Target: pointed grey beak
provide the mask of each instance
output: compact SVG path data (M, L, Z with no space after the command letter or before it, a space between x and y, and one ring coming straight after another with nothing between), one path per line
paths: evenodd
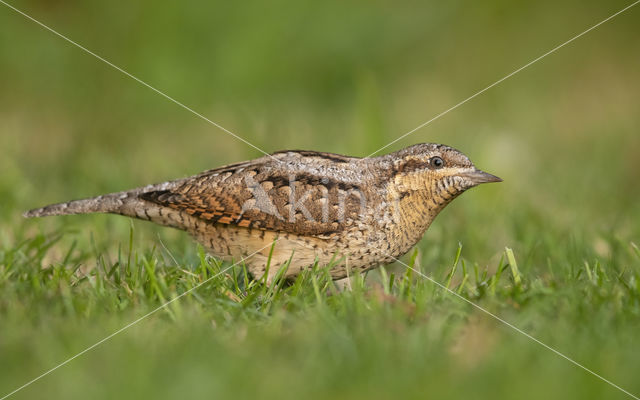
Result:
M474 171L470 172L463 175L472 181L476 185L484 183L500 182L504 181L498 177L483 171L477 169Z

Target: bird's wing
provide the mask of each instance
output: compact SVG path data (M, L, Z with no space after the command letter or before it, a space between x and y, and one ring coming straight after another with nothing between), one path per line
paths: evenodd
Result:
M160 190L145 192L139 195L141 199L184 212L192 216L211 223L225 224L309 236L324 236L340 231L353 224L364 212L363 193L357 185L335 178L329 178L300 169L285 169L272 160L260 162L256 160L212 170L193 177L182 180L180 184L167 190Z

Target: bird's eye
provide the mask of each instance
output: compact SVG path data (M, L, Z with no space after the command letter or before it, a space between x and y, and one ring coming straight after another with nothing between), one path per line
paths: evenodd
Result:
M435 156L430 159L430 164L434 169L438 169L443 167L444 165L444 161L442 158Z

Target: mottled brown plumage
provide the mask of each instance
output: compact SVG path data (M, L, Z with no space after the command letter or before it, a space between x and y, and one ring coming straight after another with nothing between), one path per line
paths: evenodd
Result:
M101 212L125 215L184 230L190 233L216 257L235 260L252 255L245 261L255 278L265 274L271 249L269 244L274 242L268 274L271 279L281 266L292 260L285 275L292 279L304 268L317 263L321 265L332 263L331 275L336 279L345 277L349 270L362 271L387 263L407 252L422 236L437 214L452 200L467 189L481 183L501 181L496 177L476 169L467 157L453 148L436 144L418 144L393 153L373 158L359 158L312 151L284 151L250 161L225 166L191 177L93 198L52 205L24 213L28 217Z

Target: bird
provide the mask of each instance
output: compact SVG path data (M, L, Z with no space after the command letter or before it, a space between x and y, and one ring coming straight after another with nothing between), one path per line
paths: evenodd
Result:
M291 150L280 151L251 160L223 166L188 177L95 197L50 205L24 212L25 218L73 214L100 213L119 214L186 231L212 255L222 260L242 260L255 280L265 278L271 283L278 275L293 281L303 270L319 266L326 266L333 280L343 279L353 272L363 272L392 262L410 250L421 238L437 215L454 199L468 189L484 183L501 182L501 178L476 168L467 156L452 147L434 143L419 143L385 155L361 158L317 151Z

